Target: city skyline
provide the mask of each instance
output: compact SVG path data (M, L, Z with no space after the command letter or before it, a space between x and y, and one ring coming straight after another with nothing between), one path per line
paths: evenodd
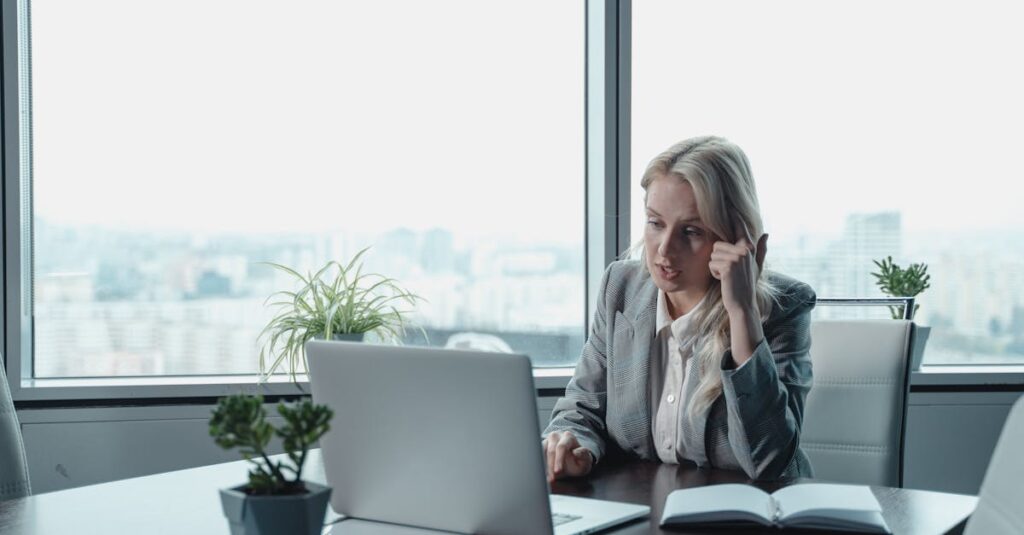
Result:
M507 243L462 237L451 229L434 228L423 233L404 228L391 229L376 236L360 233L321 233L317 235L242 236L235 234L195 237L186 232L161 234L59 227L40 221L36 229L35 319L37 374L79 374L242 373L254 371L257 335L271 313L262 302L273 292L287 288L292 281L261 262L273 261L311 271L330 259L347 259L372 241L366 269L385 273L428 300L413 314L418 323L439 336L429 343L441 345L458 332L477 332L516 340L513 350L529 352L539 365L573 365L591 318L584 318L582 243L573 249L560 244ZM933 286L920 297L919 322L935 326L927 363L1024 357L1024 304L1012 288L1024 286L1024 261L1008 256L961 255L956 248L915 245L911 255L898 212L851 214L841 235L802 236L773 246L765 266L812 284L820 297L859 297L880 295L869 274L876 269L871 260L891 255L899 263L925 261L933 278ZM884 309L868 312L819 307L814 317L888 317ZM992 236L991 248L1003 247L1005 236ZM981 238L971 246L984 251Z

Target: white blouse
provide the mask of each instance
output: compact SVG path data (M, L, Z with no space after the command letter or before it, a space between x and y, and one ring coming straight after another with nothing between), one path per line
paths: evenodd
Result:
M689 424L686 414L686 409L699 380L699 374L695 368L696 359L692 358L696 333L691 321L704 302L704 297L690 312L672 320L668 310L667 295L659 289L657 300L655 342L651 347L652 429L655 449L662 462L676 464L682 459L693 459L694 448L704 449L702 433L695 433L688 429Z

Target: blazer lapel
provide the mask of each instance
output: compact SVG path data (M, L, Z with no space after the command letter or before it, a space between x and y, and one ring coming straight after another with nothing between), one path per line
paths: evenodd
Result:
M619 398L629 404L624 413L632 415L634 421L625 427L625 436L639 456L650 459L655 457L651 432L650 370L651 360L650 352L655 333L657 288L649 278L636 297L627 303L622 315L630 320L633 326L629 357L631 370L626 376L628 380L622 383L618 392Z

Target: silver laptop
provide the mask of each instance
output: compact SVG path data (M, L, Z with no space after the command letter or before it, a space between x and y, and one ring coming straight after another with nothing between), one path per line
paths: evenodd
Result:
M356 343L311 341L306 344L314 402L331 406L335 413L330 430L320 441L327 480L332 487L331 505L336 512L354 518L461 533L496 535L550 534L563 535L590 533L649 515L650 508L645 506L548 494L531 366L527 356L458 350L387 346Z

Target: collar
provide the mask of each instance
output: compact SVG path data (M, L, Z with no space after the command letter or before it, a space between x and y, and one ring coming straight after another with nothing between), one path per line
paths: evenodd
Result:
M689 326L690 321L694 316L694 312L702 306L707 296L708 291L695 306L687 313L673 320L669 314L667 304L668 300L665 292L659 289L657 293L656 316L656 320L655 324L656 332L660 334L665 328L671 328L672 334L678 339L680 339Z

